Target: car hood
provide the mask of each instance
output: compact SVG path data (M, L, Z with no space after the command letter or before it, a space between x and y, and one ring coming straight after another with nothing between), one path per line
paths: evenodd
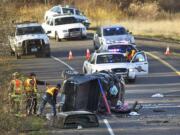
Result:
M26 40L39 39L44 39L45 42L48 42L49 39L48 38L45 34L30 34L28 35L24 35L16 36L16 40L19 42Z
M122 35L110 36L105 36L103 37L105 41L107 44L110 43L115 43L119 41L125 40L126 41L130 41L131 39L131 35L127 34L126 35Z
M110 70L116 68L126 68L126 69L130 68L130 66L128 62L126 63L116 63L102 64L96 64L94 68L98 71L106 70Z
M59 25L55 26L56 28L56 30L66 30L74 28L85 28L85 26L83 24L79 23L75 23L71 24Z

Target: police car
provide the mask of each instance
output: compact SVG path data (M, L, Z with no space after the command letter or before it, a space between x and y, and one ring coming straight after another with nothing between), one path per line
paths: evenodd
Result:
M98 50L98 51L102 52L106 51L115 52L119 52L123 54L125 56L127 56L128 53L132 51L130 50L135 50L137 53L138 49L137 49L135 44L132 44L127 41L120 41L115 43L109 44L101 45Z
M99 27L94 35L93 41L94 45L94 48L97 49L101 46L103 45L114 44L115 44L121 41L126 41L130 43L131 44L135 44L135 41L134 36L130 35L132 34L128 32L125 28L125 27L118 25L114 25L112 26L103 26Z
M137 76L142 75L148 74L148 67L149 69L147 58L145 53L143 52L137 52L134 56L130 62L126 60L125 56L122 53L118 52L93 52L89 60L84 61L83 66L83 72L87 74L91 74L95 72L104 71L102 70L110 71L122 76L126 79L131 82L135 82Z
M47 33L49 33L48 36L56 39L56 41L61 41L61 39L76 38L86 38L87 34L86 29L86 27L75 18L74 15L54 15L56 16L49 17L46 21L46 22L42 24L42 26Z

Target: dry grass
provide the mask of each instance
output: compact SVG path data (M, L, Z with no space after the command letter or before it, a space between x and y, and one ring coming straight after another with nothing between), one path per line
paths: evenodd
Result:
M131 20L123 21L119 23L123 25L124 26L126 26L129 30L133 32L134 35L140 35L144 36L159 37L169 38L171 39L180 40L180 30L177 28L180 28L180 17L179 19L167 20L151 21L147 21Z

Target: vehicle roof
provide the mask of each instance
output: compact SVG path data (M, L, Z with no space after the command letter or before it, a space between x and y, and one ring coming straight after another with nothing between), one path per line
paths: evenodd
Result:
M102 29L111 28L115 28L120 27L124 28L124 26L118 25L108 25L104 26L99 27Z
M17 29L18 28L27 27L37 26L41 26L41 24L35 23L18 23L20 24L16 24Z

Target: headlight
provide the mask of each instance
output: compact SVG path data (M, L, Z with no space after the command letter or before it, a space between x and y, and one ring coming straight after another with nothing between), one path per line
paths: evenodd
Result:
M64 33L68 32L68 30L63 30Z
M134 70L135 69L131 68L130 67L129 72L134 72Z

